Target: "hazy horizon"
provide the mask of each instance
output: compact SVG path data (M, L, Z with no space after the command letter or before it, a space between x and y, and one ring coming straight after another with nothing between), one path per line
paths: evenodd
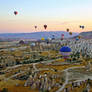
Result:
M33 33L46 32L64 32L68 33L65 31L59 31L61 30L53 31L54 30L50 31L49 30L47 31L43 31L31 32L0 32L0 34L15 34L28 33ZM75 33L82 33L80 32L72 32ZM85 32L86 32L86 31L85 30ZM88 31L87 30L87 32L88 32Z

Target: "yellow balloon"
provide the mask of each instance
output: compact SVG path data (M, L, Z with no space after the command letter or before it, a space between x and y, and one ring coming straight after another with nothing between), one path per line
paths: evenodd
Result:
M69 32L70 35L72 35L72 32Z
M43 41L46 39L42 38L40 39Z

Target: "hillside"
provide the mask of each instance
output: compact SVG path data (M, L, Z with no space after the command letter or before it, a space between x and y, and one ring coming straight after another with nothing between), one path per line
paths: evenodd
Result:
M78 35L80 35L84 38L88 39L92 39L92 31L88 31L90 32L83 32Z
M3 38L12 39L10 38L14 39L18 39L16 38L21 39L39 39L43 37L46 38L50 37L51 39L53 34L54 36L55 34L55 38L60 38L62 33L63 34L65 35L65 38L73 37L74 36L78 35L78 33L73 33L72 37L71 35L70 36L68 32L60 31L53 31L51 32L41 32L27 33L10 33L0 34L0 38Z

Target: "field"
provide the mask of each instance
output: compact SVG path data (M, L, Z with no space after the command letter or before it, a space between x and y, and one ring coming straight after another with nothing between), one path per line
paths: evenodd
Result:
M78 59L74 59L75 57L70 57L66 59L64 59L62 55L59 52L60 46L56 49L55 44L57 43L52 44L51 42L49 45L42 45L47 43L41 42L44 44L38 44L37 42L35 46L31 46L28 44L21 44L23 45L17 44L16 45L14 44L18 42L4 42L0 43L0 49L1 47L0 53L1 57L0 58L0 90L4 90L4 88L9 91L6 92L40 92L38 91L45 92L65 92L66 88L70 91L68 92L83 92L83 90L87 87L85 86L89 84L88 83L83 81L88 81L89 77L91 82L92 77L91 64L92 59L88 59L88 60L82 57L80 52L80 56L76 57ZM72 88L72 82L77 83L75 82L80 80L83 83L79 86ZM53 47L51 50L50 47ZM90 92L91 92L91 88L90 88ZM8 43L8 48L7 46ZM89 64L90 61L90 66ZM90 86L91 87L91 83Z

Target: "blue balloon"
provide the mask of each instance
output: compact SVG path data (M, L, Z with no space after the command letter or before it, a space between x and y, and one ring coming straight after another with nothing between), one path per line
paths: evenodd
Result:
M82 28L81 24L80 27L81 28Z
M70 48L67 46L63 46L60 50L60 52L71 52L71 48Z
M80 28L84 29L85 27L86 26L81 26L80 24Z
M76 40L77 41L80 39L77 37Z
M84 26L82 26L82 29L84 29Z

